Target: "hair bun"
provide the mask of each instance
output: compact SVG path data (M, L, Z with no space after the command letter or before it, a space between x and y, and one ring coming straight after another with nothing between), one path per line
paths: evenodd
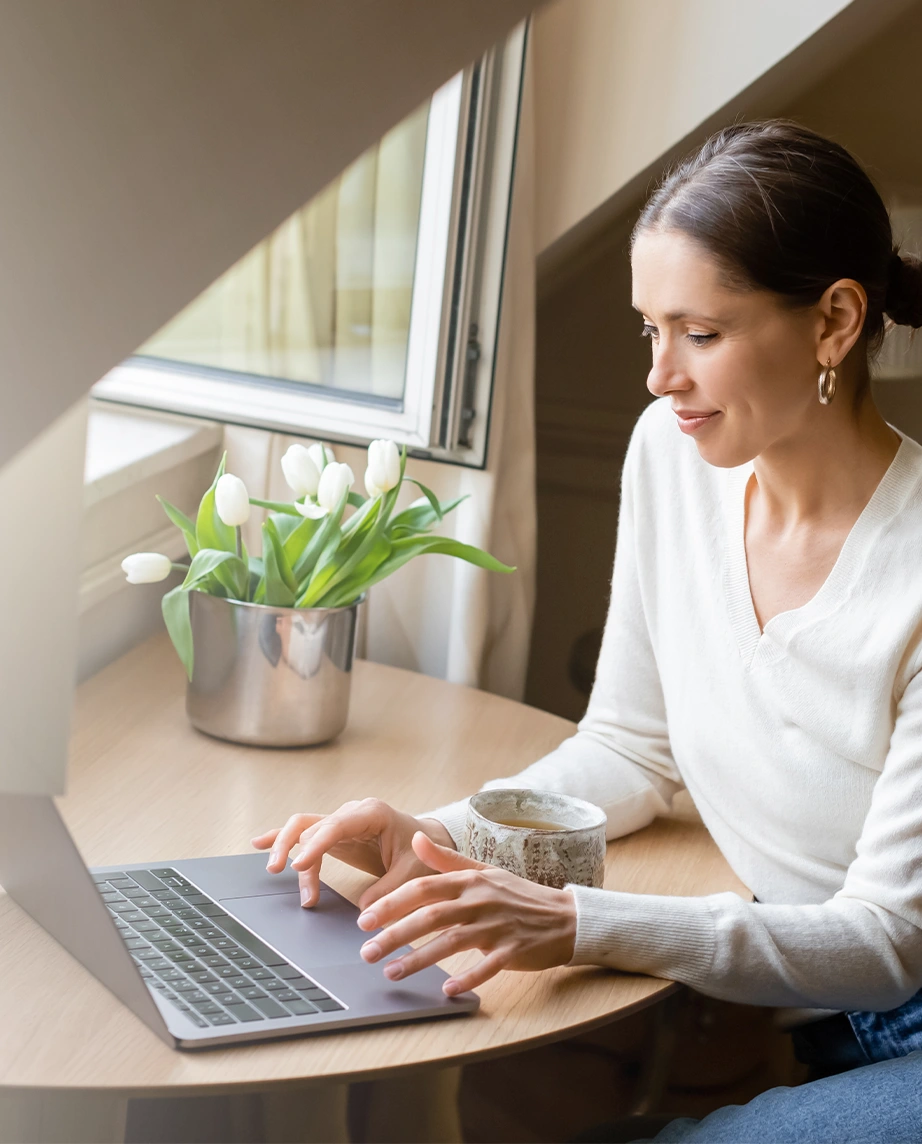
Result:
M883 310L898 325L907 325L915 328L922 327L922 259L913 254L900 255L899 251L894 251L891 256L886 297Z

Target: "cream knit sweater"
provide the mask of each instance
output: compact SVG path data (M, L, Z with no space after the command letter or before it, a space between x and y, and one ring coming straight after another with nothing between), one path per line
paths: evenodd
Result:
M579 925L573 964L598 964L675 979L715 997L757 1005L885 1010L898 1006L922 987L922 446L904 435L894 460L849 535L826 582L806 605L774 616L760 633L749 590L744 541L744 491L753 464L719 470L700 459L694 442L679 433L667 398L648 406L635 428L625 462L610 606L592 696L577 733L521 773L487 783L570 792L605 808L610 840L647 825L684 785L720 850L759 901L752 904L729 892L700 897L669 897L572 887ZM433 811L460 845L467 800Z

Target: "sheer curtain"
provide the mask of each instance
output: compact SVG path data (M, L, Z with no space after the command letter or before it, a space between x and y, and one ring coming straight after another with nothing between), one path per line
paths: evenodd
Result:
M137 352L149 356L395 398L402 398L419 217L428 113L428 102L389 132L318 195L289 218L180 313Z
M441 532L486 549L518 570L510 576L488 573L446 556L421 556L372 589L360 623L359 654L374 661L396 665L519 699L523 697L534 602L536 529L534 412L535 263L534 214L534 135L531 50L525 68L497 356L489 451L484 471L411 459L407 469L444 499L470 493L469 498L447 518ZM229 469L243 478L253 496L274 499L287 497L279 460L295 437L230 426L226 430ZM360 481L366 467L364 450L337 445L336 457L349 463ZM376 203L391 192L377 179ZM256 526L247 543L258 551L259 538ZM360 296L349 300L357 315ZM401 304L395 292L388 305Z

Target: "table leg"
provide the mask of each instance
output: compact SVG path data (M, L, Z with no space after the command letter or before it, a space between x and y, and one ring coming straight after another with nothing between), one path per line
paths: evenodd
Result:
M0 1144L122 1144L125 1138L127 1101L124 1097L85 1092L67 1093L40 1091L13 1090L0 1093Z
M260 1099L262 1108L263 1140L268 1144L349 1144L350 1139L347 1121L348 1084L318 1084L295 1089L263 1093Z
M462 1144L462 1136L458 1105L461 1071L458 1066L444 1069L430 1069L405 1078L370 1082L365 1095L362 1139L377 1144Z

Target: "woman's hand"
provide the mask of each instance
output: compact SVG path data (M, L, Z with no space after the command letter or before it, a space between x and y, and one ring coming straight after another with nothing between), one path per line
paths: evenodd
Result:
M399 980L459 951L478 948L485 956L475 967L445 982L442 989L449 997L477 987L503 969L538 970L568 963L573 956L576 934L576 908L571 892L538 885L499 868L479 863L435 842L420 831L412 838L412 847L420 864L438 872L434 875L418 877L378 899L372 908L365 907L357 922L363 930L387 927L361 947L363 959L373 963L412 941L439 931L429 943L387 964L383 973L391 980Z
M420 819L395 810L381 800L370 798L347 803L330 815L294 814L284 826L252 839L252 845L260 850L271 849L267 869L273 873L281 872L293 847L300 843L300 849L290 864L298 872L302 906L313 906L319 899L321 860L325 853L379 877L358 900L362 910L411 879L433 873L418 857L410 844L415 833L422 831L443 848L453 848L454 844L446 828L435 819Z

